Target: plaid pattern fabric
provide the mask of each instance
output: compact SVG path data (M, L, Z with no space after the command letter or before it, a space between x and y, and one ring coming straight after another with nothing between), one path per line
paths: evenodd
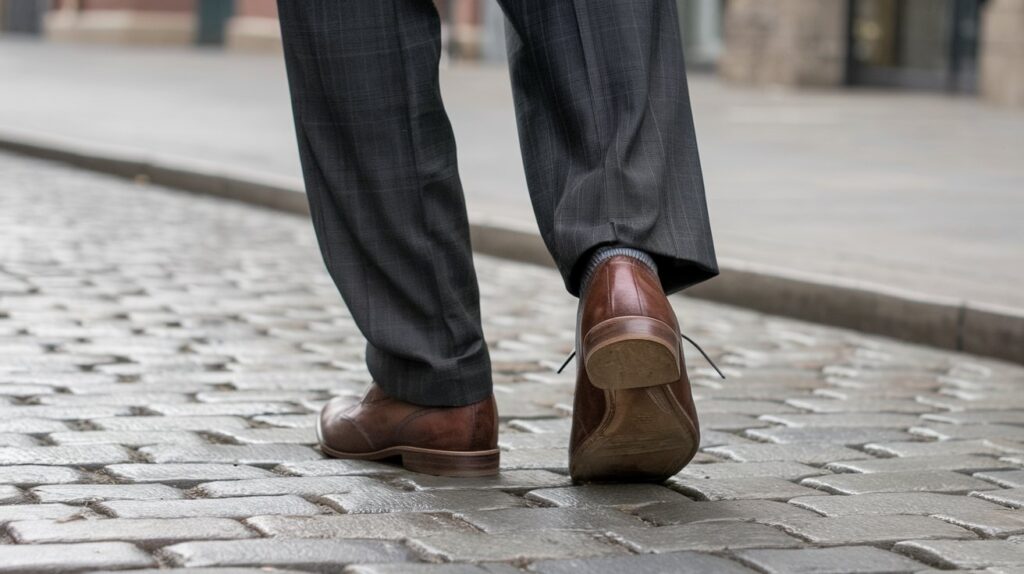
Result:
M367 366L378 384L391 396L423 405L463 405L485 398L491 391L490 363L480 324L479 298L453 134L440 97L437 66L440 54L440 20L430 0L278 0L278 5L301 160L314 224L326 265L367 342ZM667 0L500 0L506 14L511 76L528 185L542 235L571 293L577 294L579 277L590 253L600 245L617 244L644 250L655 258L666 290L672 292L717 274L688 95L674 3Z

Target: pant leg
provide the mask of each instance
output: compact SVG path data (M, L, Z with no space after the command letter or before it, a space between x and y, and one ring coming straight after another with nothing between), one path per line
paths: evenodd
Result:
M454 406L472 403L491 394L490 362L480 323L479 294L471 253L465 203L457 169L455 141L439 92L440 23L432 3L425 0L279 0L278 5L294 116L305 183L317 237L328 270L367 341L366 360L370 373L388 395L422 405Z
M718 274L688 93L675 2L667 0L499 0L508 18L506 28L514 98L528 186L541 233L571 293L578 295L578 280L591 250L603 244L616 244L643 249L655 258L665 291L673 292Z

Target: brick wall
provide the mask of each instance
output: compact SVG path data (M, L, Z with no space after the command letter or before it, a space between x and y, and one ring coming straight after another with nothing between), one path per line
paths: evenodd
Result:
M229 49L249 51L276 51L281 49L280 31L277 16L276 0L235 0L235 14L228 23L226 33L226 44Z
M44 19L44 30L47 37L54 40L65 41L140 44L188 44L192 42L195 32L195 0L58 0Z
M979 93L986 100L1003 105L1024 106L1024 0L989 0L982 15L979 82Z
M725 48L719 64L720 75L731 81L752 84L813 85L832 86L841 84L844 80L846 49L846 0L729 0L724 16L724 36Z

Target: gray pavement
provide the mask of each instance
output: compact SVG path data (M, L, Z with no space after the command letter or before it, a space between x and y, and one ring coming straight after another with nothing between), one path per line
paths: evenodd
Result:
M232 572L305 571L363 573L773 572L924 572L933 569L1008 572L1024 569L1024 368L674 297L682 324L731 375L721 382L691 352L689 365L703 429L701 452L690 466L663 485L571 485L565 468L573 376L552 371L572 345L575 305L553 270L479 256L484 327L492 353L501 416L502 475L493 479L445 479L410 473L391 465L322 459L311 426L316 411L330 396L357 396L368 381L361 338L325 273L306 219L0 153L0 572L236 567Z
M729 87L710 77L693 75L691 88L719 255L725 260L856 281L889 289L1024 309L1024 203L1020 195L1024 185L1024 112L989 107L977 101L936 95L862 91L764 91ZM192 50L134 49L55 45L5 39L0 42L0 129L146 150L155 156L181 158L216 166L297 179L299 171L281 57L233 55ZM460 162L472 219L535 229L522 175L506 69L458 66L442 71L443 90L460 146Z

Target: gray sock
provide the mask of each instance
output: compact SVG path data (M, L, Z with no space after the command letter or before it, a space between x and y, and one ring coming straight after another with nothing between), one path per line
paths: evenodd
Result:
M645 252L641 250L633 248L620 246L603 246L595 250L581 276L580 287L580 291L581 296L586 292L593 275L599 265L603 262L611 257L622 255L631 257L641 262L647 266L657 275L657 265L651 256Z

